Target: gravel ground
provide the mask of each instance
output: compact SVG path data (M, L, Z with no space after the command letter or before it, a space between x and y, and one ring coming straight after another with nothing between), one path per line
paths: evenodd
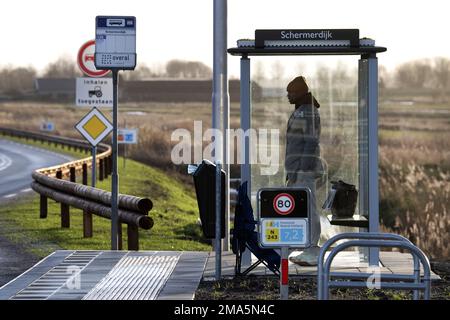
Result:
M279 279L274 276L263 277L262 276L251 276L231 279L225 279L218 282L214 281L205 281L201 282L196 294L195 300L275 300L279 298ZM331 299L354 300L366 300L368 299L379 300L412 299L412 293L407 291L386 290L352 289L332 289L330 295ZM431 261L432 270L443 279L439 281L433 281L431 298L438 300L450 300L450 261ZM316 281L315 277L305 278L294 278L290 278L289 299L296 300L305 300L316 299Z
M0 287L12 280L24 272L35 264L40 260L39 257L26 253L24 249L17 245L12 243L3 237L0 236Z

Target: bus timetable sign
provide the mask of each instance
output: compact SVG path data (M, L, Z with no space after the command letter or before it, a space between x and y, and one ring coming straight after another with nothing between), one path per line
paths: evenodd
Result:
M136 63L136 18L131 16L97 16L96 21L95 61L95 67L100 70L110 69L130 70L134 70Z
M274 247L278 248L282 247L305 248L310 246L310 226L309 222L310 210L309 206L310 190L307 188L265 188L258 191L258 212L260 232L260 245L263 247Z

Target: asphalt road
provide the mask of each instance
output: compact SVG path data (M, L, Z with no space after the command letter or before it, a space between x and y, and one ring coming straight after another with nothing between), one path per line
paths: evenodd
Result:
M0 205L4 200L18 196L22 192L26 192L31 191L30 184L32 180L31 176L31 172L36 169L55 165L72 160L72 158L64 155L59 154L32 146L18 143L6 140L0 139Z
M12 203L22 196L31 191L30 184L32 180L31 176L31 172L36 169L55 165L72 160L70 157L35 147L6 140L0 139L0 206L6 206ZM13 231L7 230L5 226L0 225L0 287L19 275L35 264L40 259L28 253L20 244L16 244L9 241L5 234Z

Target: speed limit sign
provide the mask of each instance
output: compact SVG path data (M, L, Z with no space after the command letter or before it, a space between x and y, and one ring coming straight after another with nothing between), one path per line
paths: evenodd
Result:
M310 200L310 190L307 188L295 187L297 188L263 188L258 191L258 206L259 238L261 247L273 247L278 248L282 247L303 248L309 247L310 243Z
M287 193L282 193L277 195L274 199L273 204L274 210L281 215L288 215L294 210L295 206L295 202L294 197Z

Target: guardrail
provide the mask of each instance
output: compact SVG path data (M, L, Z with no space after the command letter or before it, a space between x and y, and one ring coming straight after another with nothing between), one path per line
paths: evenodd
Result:
M103 181L111 172L112 166L111 147L106 144L99 144L97 148L99 152L96 163L94 165L90 156L85 158L46 168L38 169L32 173L33 182L31 184L31 188L40 195L40 218L45 219L48 213L48 198L52 199L61 204L61 228L70 228L70 206L83 210L83 236L87 238L93 236L92 214L111 219L111 193L100 189L88 186L88 168L98 164L98 178ZM139 250L139 228L150 230L153 225L153 220L147 215L153 205L151 199L119 194L118 204L119 226L119 249L122 249L122 224L127 224L128 250ZM51 143L64 146L89 153L91 147L88 142L77 139L55 136L34 132L29 132L6 128L0 128L0 134L15 137ZM82 184L76 183L77 172L82 174ZM62 180L65 176L70 180Z

